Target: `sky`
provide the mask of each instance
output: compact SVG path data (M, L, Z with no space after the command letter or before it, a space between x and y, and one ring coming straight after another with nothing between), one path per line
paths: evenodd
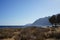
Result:
M60 13L60 0L0 0L0 25L23 25L27 24L32 23L38 19L41 18L53 15L59 13Z

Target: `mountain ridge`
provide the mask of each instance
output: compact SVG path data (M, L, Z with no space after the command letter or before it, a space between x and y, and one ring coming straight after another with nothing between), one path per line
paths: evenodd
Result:
M28 25L29 26L51 26L51 23L49 21L50 16L46 17L45 17L37 19L36 21L31 24ZM27 25L26 25L26 26L27 26Z

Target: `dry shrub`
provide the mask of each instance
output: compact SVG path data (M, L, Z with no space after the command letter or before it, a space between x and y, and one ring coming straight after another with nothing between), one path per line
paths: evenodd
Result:
M49 36L52 38L60 39L60 33L53 33Z
M29 28L24 28L21 32L20 34L15 37L15 40L45 40L45 34L44 33L50 30L48 29L36 27L31 27Z

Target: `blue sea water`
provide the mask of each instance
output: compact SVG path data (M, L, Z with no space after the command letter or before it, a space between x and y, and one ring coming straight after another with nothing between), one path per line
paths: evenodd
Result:
M23 28L25 26L0 26L0 28Z

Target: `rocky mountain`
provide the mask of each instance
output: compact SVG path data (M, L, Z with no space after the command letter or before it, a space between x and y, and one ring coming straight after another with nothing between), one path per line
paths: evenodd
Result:
M49 22L49 17L43 17L45 18L41 18L35 21L32 25L35 26L48 26L52 24Z

